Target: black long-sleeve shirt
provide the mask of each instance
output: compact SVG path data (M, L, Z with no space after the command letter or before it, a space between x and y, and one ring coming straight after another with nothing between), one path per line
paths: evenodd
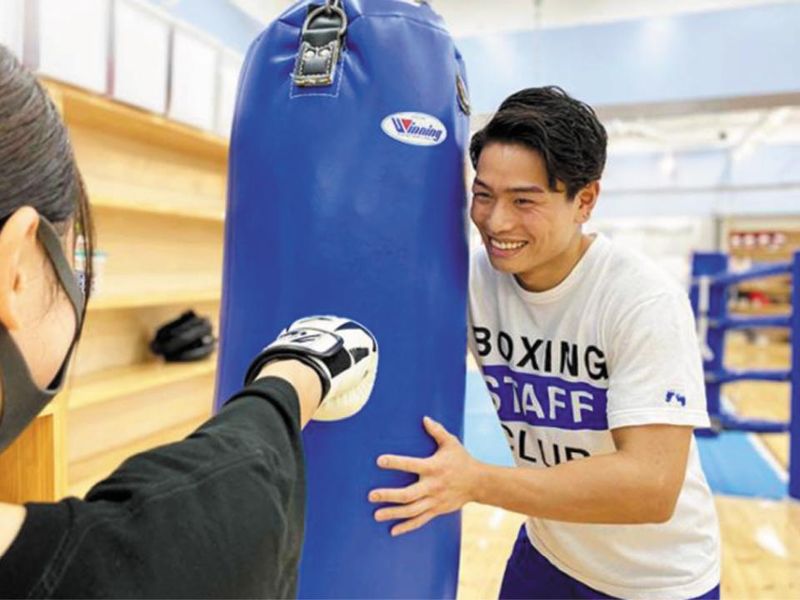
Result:
M216 415L186 439L129 458L112 475L95 486L82 501L72 497L52 504L27 504L27 515L19 534L0 562L0 597L25 598L54 597L163 597L177 598L238 597L294 597L303 534L305 486L298 399L293 387L281 378L263 378L239 393Z

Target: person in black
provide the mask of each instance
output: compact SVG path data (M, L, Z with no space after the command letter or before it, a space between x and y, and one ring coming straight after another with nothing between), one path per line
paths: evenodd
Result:
M186 439L131 457L106 479L93 487L84 499L68 498L56 503L34 503L23 506L0 503L0 598L72 597L293 597L296 593L296 576L303 536L305 482L300 430L315 413L330 420L351 415L367 401L377 369L377 343L368 330L354 321L333 317L312 317L296 321L258 355L244 377L245 385L217 414ZM0 45L0 397L0 452L10 445L60 389L85 315L85 300L66 256L74 254L76 224L83 235L87 260L92 256L92 227L87 199L65 129L52 103L34 77Z

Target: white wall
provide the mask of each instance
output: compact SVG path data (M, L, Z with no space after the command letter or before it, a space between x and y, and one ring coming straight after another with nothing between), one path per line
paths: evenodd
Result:
M8 48L18 57L22 58L23 42L24 0L0 0L0 43Z

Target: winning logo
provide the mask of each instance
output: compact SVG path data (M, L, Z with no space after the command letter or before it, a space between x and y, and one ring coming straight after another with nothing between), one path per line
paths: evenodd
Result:
M390 137L400 142L412 145L423 146L433 146L441 143L447 138L447 131L443 123L433 116L423 113L404 112L390 115L383 119L381 126L382 130Z

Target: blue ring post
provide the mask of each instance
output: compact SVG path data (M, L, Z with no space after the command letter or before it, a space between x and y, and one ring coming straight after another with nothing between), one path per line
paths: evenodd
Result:
M696 318L700 318L699 311L699 285L696 280L701 276L708 276L712 277L707 318L709 322L721 320L727 317L726 286L713 284L713 276L728 271L728 258L726 254L717 252L699 252L694 254L692 262L692 274L694 281L691 287L690 298ZM724 364L723 358L725 335L725 329L716 327L709 327L707 334L707 343L713 354L711 360L704 360L704 373L717 373L723 370ZM705 384L708 411L712 422L721 420L721 383L711 380L707 376ZM697 434L707 436L716 434L715 430L697 430Z
M697 279L701 276L711 276L709 296L707 343L713 354L712 360L704 360L705 383L709 415L722 428L734 430L766 433L788 431L790 437L789 460L789 497L800 500L800 251L794 254L792 262L754 269L741 273L726 273L728 265L727 256L721 253L697 253L693 256L692 269L693 281L690 291L690 300L696 317L700 318L699 303L699 283ZM725 330L744 326L789 326L791 336L791 362L789 371L725 371L723 358ZM740 418L734 415L725 414L720 407L722 383L741 380L790 381L790 421L768 421ZM790 317L742 318L729 318L727 311L727 287L739 282L786 272L788 268L792 276L792 312ZM716 435L715 431L697 430L698 435Z
M800 252L795 252L792 267L792 281L793 289L792 293L791 340L791 403L789 429L790 443L789 453L790 452L788 469L789 473L789 496L800 501Z

